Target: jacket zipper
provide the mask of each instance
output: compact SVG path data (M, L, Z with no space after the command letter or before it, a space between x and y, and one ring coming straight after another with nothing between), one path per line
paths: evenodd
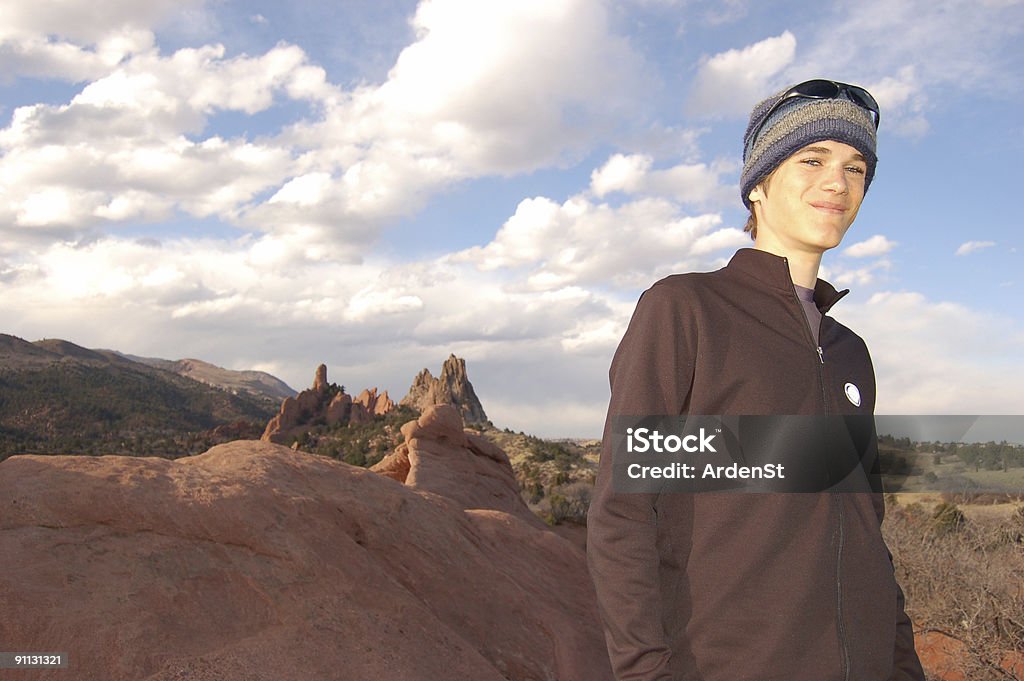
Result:
M830 409L824 376L824 364L823 349L820 343L824 315L822 315L822 320L819 324L819 343L815 344L813 336L810 336L810 329L808 328L807 332L813 345L815 345L819 360L817 367L818 380L821 393L823 407L825 415L829 415Z
M832 493L830 497L837 507L838 517L838 533L836 561L837 630L842 658L841 659L844 681L850 681L850 656L842 604L843 599L842 578L842 557L845 539L844 532L844 521L843 508L840 497ZM805 332L811 346L815 348L819 361L817 368L818 379L824 412L827 417L830 413L830 409L824 377L824 362L823 349L820 343L816 343L808 324L804 323ZM805 318L800 300L794 287L791 295L797 306L800 318ZM824 314L822 314L822 319L819 323L819 333L818 337L820 342ZM783 259L786 264L788 272L788 259Z
M844 532L844 520L843 507L841 503L837 503L838 515L838 537L836 575L837 612L839 641L842 653L843 680L849 681L850 675L850 660L843 609L842 568L842 557L845 539Z
M818 381L825 415L830 413L829 405L823 372L824 359L823 354L823 349L820 344L815 342L809 326L806 321L806 317L803 311L801 302L796 292L795 288L792 288L791 298L795 301L800 318L805 321L802 325L805 330L806 336L810 343L811 347L815 348L819 361L817 368ZM822 321L819 321L819 340L821 337L821 333L824 314L822 314ZM788 274L788 259L784 259Z

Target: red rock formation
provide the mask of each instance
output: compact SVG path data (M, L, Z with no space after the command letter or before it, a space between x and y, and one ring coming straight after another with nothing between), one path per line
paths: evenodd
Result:
M353 401L349 419L349 424L361 424L370 422L373 418L371 414L362 403Z
M327 407L326 418L327 424L332 426L341 423L345 423L349 422L352 406L352 399L347 393L339 392L332 400Z
M328 389L327 375L327 366L321 363L317 368L312 389L316 393L322 394Z
M341 423L367 423L377 415L386 415L396 407L385 392L377 396L377 388L366 389L355 400L327 381L327 366L322 364L317 368L312 388L303 391L293 398L286 398L283 402L279 413L269 421L260 439L280 444L289 444L308 429L309 424L319 421L331 426Z
M538 527L544 526L522 500L511 464L505 452L485 438L464 428L460 414L452 405L436 405L428 408L418 420L406 423L401 430L405 441L396 451L371 468L414 489L439 494L457 503L463 508L487 508L506 512Z
M353 403L358 403L363 405L368 415L385 415L391 412L395 408L395 404L389 397L387 391L378 396L376 387L369 389L364 389L353 401Z
M311 679L417 681L442 679L608 681L611 677L583 552L514 511L493 510L509 501L492 496L509 477L496 452L465 436L456 418L435 411L408 428L409 471L405 485L347 464L263 442L234 442L179 460L120 457L16 456L0 463L0 604L0 639L7 650L65 651L75 680L307 681ZM20 670L19 681L52 679L51 670ZM441 495L480 488L480 498Z
M488 419L468 377L464 360L452 354L443 364L440 376L435 379L427 369L423 369L415 378L406 396L398 403L402 406L409 406L421 412L436 404L447 404L455 406L459 411L464 421L471 424L486 423Z
M376 415L386 415L395 409L397 405L394 402L389 396L386 389L377 399L373 413ZM375 387L373 391L377 391Z
M310 421L321 411L326 411L327 406L325 402L328 394L327 370L325 365L321 364L316 371L312 388L302 391L295 397L286 398L282 403L279 413L269 421L260 439L266 441L282 444L288 444L305 429L301 427Z

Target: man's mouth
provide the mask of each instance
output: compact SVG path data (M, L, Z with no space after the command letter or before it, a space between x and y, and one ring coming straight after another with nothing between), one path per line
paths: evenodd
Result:
M844 204L825 201L818 201L816 202L812 202L810 205L818 210L828 213L835 214L841 214L846 212L846 208Z

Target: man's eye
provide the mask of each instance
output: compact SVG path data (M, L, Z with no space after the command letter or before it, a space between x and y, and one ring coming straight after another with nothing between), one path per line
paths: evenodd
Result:
M865 174L865 169L857 166L849 166L851 167L847 167L847 170L854 173L859 174Z
M814 158L808 158L801 161L801 162L808 165L815 166L821 165L821 160Z

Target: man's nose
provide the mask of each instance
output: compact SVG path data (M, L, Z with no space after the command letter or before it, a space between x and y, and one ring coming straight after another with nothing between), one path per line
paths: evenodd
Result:
M823 186L826 190L835 192L839 194L844 194L849 190L848 181L845 168L840 165L839 166L830 168L826 176L823 180Z

